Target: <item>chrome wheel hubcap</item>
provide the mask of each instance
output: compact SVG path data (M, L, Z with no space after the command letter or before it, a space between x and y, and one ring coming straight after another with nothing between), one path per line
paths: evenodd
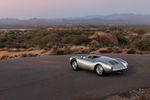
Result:
M103 72L103 68L99 66L98 66L96 70L96 71L100 76Z
M74 61L72 65L73 69L76 69L77 67L77 63L75 62Z

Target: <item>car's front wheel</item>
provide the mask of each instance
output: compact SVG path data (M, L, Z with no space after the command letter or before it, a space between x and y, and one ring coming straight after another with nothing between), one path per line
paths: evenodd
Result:
M77 60L73 60L71 64L73 70L76 71L78 70L78 65L76 61Z
M97 75L100 76L102 76L104 74L104 70L102 66L101 65L97 65L95 70Z

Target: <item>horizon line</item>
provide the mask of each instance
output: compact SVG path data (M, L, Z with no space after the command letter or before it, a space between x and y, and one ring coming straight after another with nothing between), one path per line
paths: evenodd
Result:
M83 16L69 17L62 17L56 18L58 17L54 18L52 18L48 17L50 18L46 17L33 17L25 18L21 18L17 17L19 18L15 17L4 17L0 18L1 19L10 19L23 20L36 19L47 19L51 20L60 19L70 19L79 18L92 17L96 17L97 16L102 17L116 15L139 15L150 16L150 14L146 14L134 13L115 13L113 14L103 14L99 15L101 14L97 15L91 15Z

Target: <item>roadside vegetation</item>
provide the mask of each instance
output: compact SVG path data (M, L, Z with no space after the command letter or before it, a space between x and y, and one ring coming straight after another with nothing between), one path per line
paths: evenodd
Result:
M128 91L130 92L119 94L121 95L116 95L109 97L103 100L150 100L150 88L146 89L141 89L141 88L137 90Z
M4 51L13 52L21 52L39 50L43 50L43 52L39 54L33 54L34 57L35 56L43 54L65 54L94 53L120 53L137 54L135 53L141 54L145 54L149 53L150 49L150 25L48 25L44 26L38 26L37 27L33 26L29 28L26 26L27 27L22 26L22 28L19 27L18 29L14 28L7 28L1 27L0 32L0 52ZM5 55L0 54L2 60L3 57L4 59L9 58L9 54ZM22 57L28 57L32 56L32 54L29 55L23 54ZM15 57L17 56L16 54Z

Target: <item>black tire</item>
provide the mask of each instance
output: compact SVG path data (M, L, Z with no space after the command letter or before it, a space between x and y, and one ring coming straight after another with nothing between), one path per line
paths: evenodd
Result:
M74 71L78 71L79 68L78 67L77 61L75 60L74 59L71 63L71 66Z
M104 74L104 70L102 66L101 65L97 65L95 69L95 71L98 76L102 76Z

